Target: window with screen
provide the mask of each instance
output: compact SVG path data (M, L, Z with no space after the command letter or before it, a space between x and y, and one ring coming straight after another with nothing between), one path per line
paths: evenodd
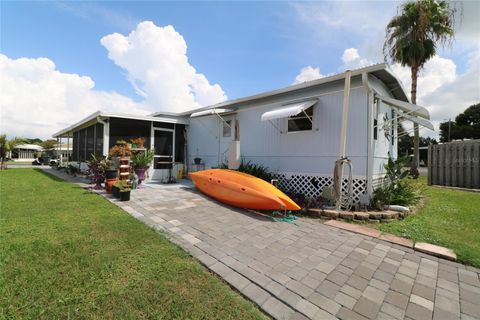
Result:
M86 129L86 135L87 133L86 140L86 161L91 160L92 155L94 154L95 138L95 126L91 126L87 128Z
M313 115L313 106L310 107L297 115L289 117L288 120L288 132L293 132L308 131L313 129L313 123L312 125Z
M230 120L225 120L227 121L222 121L223 125L223 137L231 137L231 125L232 121Z

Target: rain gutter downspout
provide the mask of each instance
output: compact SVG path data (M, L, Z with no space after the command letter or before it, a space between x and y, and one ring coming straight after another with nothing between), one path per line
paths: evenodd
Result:
M373 152L374 148L373 133L373 102L374 92L369 83L368 78L368 73L363 72L362 75L362 82L365 87L367 91L367 156L366 179L366 191L370 198L373 194Z

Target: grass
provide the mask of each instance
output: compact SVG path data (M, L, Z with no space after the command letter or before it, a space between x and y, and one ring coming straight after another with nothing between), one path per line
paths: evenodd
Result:
M402 236L421 242L426 242L443 246L453 249L461 262L475 266L480 268L480 193L456 190L432 186L427 186L425 177L421 177L417 183L417 187L421 188L424 198L419 206L417 214L395 222L384 224L372 225L382 231Z
M60 318L91 319L261 319L265 317L253 304L244 299L219 279L211 274L183 250L172 244L162 235L133 218L112 204L97 195L33 169L11 169L0 172L0 319L56 319Z

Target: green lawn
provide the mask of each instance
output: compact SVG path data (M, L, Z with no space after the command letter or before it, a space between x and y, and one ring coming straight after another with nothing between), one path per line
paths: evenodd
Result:
M101 197L68 183L60 181L34 169L10 169L0 172L0 318L45 319L102 319L107 318L114 319L261 319L265 317L253 304L247 301L210 273L183 250L172 244L162 235L144 225Z
M416 241L426 242L448 247L454 250L461 262L475 266L480 268L480 193L469 192L431 186L427 186L425 177L420 177L418 185L423 191L424 200L420 206L417 214L396 222L374 225L382 231L410 238Z

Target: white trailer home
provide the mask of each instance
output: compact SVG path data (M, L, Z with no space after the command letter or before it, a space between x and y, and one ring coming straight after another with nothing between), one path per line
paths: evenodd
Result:
M339 159L345 77L346 73L335 75L244 98L230 101L182 114L189 117L189 124L187 128L187 161L190 166L195 158L201 158L206 168L216 167L227 164L235 168L238 158L268 167L276 176L282 189L303 193L311 198L320 195L324 186L332 185L335 161ZM352 161L353 179L353 197L356 202L363 193L371 194L376 183L384 177L384 164L388 156L397 157L397 123L406 120L416 122L433 130L433 126L428 122L429 114L426 109L410 103L401 83L384 63L352 71L349 97L348 120L346 126L346 149L344 155ZM153 116L162 116L161 112Z
M385 64L378 64L349 72L323 78L252 96L225 102L183 113L173 114L160 112L147 116L108 114L100 111L55 134L57 138L72 138L73 160L82 163L93 154L108 155L108 149L119 139L128 139L134 137L145 137L148 147L154 150L155 158L150 177L154 179L164 177L166 172L196 170L200 167L194 165L194 158L202 158L201 168L208 169L226 164L235 168L241 159L266 166L275 174L284 190L302 193L309 197L319 196L324 187L332 184L335 161L344 156L351 160L353 171L353 198L356 202L363 193L371 194L375 185L384 175L384 165L389 153L394 159L397 155L397 123L405 120L414 122L434 130L429 121L429 113L425 108L411 104L400 82ZM345 137L346 144L343 152L341 137ZM345 89L347 81L350 85Z

